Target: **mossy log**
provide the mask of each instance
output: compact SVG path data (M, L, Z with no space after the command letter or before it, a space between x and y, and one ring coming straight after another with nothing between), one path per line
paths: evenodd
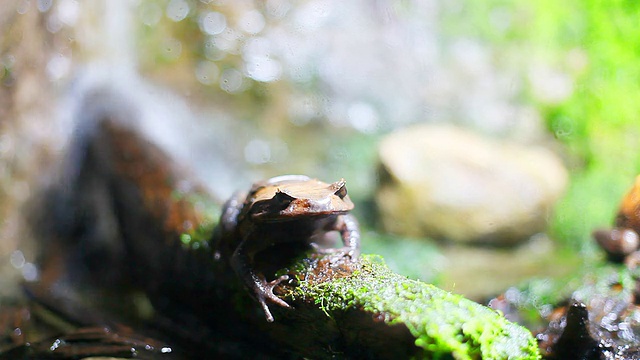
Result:
M316 323L328 323L319 334L313 327L301 337L308 339L321 336L313 342L324 346L311 356L328 358L336 355L357 358L493 359L539 359L537 344L528 330L510 322L495 311L457 295L442 290L432 285L406 278L391 271L377 255L364 255L355 264L348 261L336 264L325 257L313 260L306 258L299 262L300 269L292 273L303 280L283 293L283 298L294 306L294 310L284 309L276 312L277 319L297 319L297 324L291 328L306 328L299 319L308 319ZM304 347L305 341L296 346ZM303 270L301 264L307 264Z
M266 358L395 358L460 359L539 359L538 345L528 330L508 321L500 314L486 307L428 284L408 279L389 270L380 257L365 254L356 260L306 252L291 252L287 249L277 249L271 254L265 254L259 270L270 278L289 273L290 280L276 287L275 293L293 308L270 305L276 322L267 323L261 309L229 267L227 259L219 258L211 245L219 206L185 171L174 164L161 150L121 124L121 120L105 117L93 119L94 128L83 132L72 149L78 171L64 174L67 190L61 195L54 186L49 196L63 215L50 217L57 223L48 234L42 262L43 280L40 286L46 291L54 280L47 273L59 274L62 266L69 272L89 271L88 276L73 276L86 284L122 292L126 282L128 291L143 292L153 306L153 316L145 318L140 332L152 327L163 342L175 346L173 356L183 350L185 357L215 354L229 358L257 357ZM105 218L109 219L114 239L107 241L96 232ZM99 244L92 243L96 238L103 239Z

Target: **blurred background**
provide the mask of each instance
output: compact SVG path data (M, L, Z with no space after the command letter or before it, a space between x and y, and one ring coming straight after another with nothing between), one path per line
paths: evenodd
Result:
M0 290L10 292L20 279L33 280L39 277L25 215L25 204L59 169L75 130L96 106L130 113L133 126L195 172L220 201L257 180L286 173L302 173L330 182L345 178L363 229L363 252L380 253L395 271L477 299L495 293L530 277L560 277L601 257L589 235L594 228L611 224L621 197L639 171L640 101L640 28L636 27L640 7L633 2L489 0L485 1L253 0L131 0L127 1L9 0L0 8Z

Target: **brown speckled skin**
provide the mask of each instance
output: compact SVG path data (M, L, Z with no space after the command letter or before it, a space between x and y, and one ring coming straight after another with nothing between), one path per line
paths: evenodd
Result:
M287 303L273 294L274 287L288 278L285 276L269 281L256 270L256 258L262 252L270 248L285 244L310 246L323 244L328 233L335 231L340 233L344 247L336 249L317 249L321 251L334 253L338 257L348 256L354 259L358 254L360 238L357 222L349 212L354 206L347 194L344 180L329 184L300 175L286 175L255 184L247 195L240 194L228 201L224 208L220 223L220 241L216 247L220 256L230 262L231 266L261 304L268 321L274 320L265 301L288 307Z

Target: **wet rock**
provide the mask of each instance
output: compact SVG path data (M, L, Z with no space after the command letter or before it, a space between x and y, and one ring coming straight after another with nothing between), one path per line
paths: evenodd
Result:
M489 301L489 306L502 312L508 319L524 324L535 333L543 359L552 360L560 359L565 360L592 360L640 359L640 309L638 305L638 278L636 274L620 264L605 263L594 267L583 275L566 278L560 281L551 281L547 279L533 280L520 289L511 288L502 295Z
M597 229L591 234L601 248L605 251L609 260L615 262L625 262L629 267L636 268L639 263L640 255L637 250L640 248L640 218L640 176L638 176L630 190L624 196L615 219L613 228L605 229Z
M559 158L550 151L540 147L527 147L511 143L493 141L456 127L437 125L420 125L393 133L382 141L379 149L380 173L380 184L376 198L383 226L387 231L408 236L430 237L464 243L479 242L499 244L511 244L516 243L544 229L548 212L562 193L567 183L567 172Z
M634 230L622 228L615 228L611 229L597 229L592 234L598 244L606 253L609 260L615 262L623 262L628 256L636 251L640 244L640 239Z
M568 309L565 317L561 318L561 325L557 325L561 329L561 333L555 342L552 346L551 354L546 358L551 359L568 359L599 360L599 345L597 341L592 338L589 332L589 315L586 304L575 302ZM546 342L548 338L554 338L552 337L542 335L537 337L541 342L541 347Z

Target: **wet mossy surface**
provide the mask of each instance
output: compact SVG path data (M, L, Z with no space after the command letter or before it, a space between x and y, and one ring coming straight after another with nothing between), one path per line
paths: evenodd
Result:
M375 324L385 324L386 329L380 331L393 333L392 337L403 331L398 328L405 328L413 340L411 357L435 359L453 358L458 359L539 359L536 341L528 330L508 321L498 313L486 307L455 294L450 293L429 284L407 278L392 272L384 263L381 257L374 255L363 255L357 262L353 262L322 257L314 260L302 259L291 273L299 279L298 286L289 289L285 296L295 304L312 303L321 309L325 316L333 319L341 326L352 328L358 325L343 323L345 317L354 320L353 312L360 312L359 322L374 329Z

